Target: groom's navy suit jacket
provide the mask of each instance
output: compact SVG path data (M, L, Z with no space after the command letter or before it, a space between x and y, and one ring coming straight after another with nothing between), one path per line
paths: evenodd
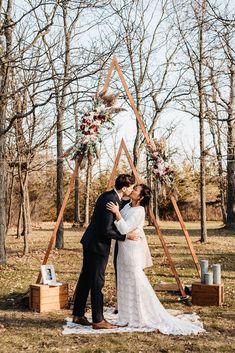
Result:
M122 235L116 228L114 224L115 216L112 212L107 210L106 207L107 202L111 201L120 205L120 200L115 190L111 190L100 195L97 200L93 214L90 223L83 236L81 240L84 248L85 249L103 256L108 256L110 251L111 239L120 240L124 241L127 235Z

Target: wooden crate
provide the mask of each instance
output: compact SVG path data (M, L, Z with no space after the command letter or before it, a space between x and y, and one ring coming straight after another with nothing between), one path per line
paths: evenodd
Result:
M206 306L221 306L224 302L224 286L223 284L217 285L218 284L208 285L200 283L193 283L192 286L192 303L193 305Z
M68 284L64 282L61 286L54 286L39 284L30 285L30 301L29 303L30 309L34 310L38 312L44 312L61 309L65 308L68 304Z

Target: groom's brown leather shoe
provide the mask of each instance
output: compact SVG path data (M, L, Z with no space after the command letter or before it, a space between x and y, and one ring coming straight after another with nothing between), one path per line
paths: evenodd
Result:
M85 316L82 317L74 316L72 322L78 324L85 326L90 326L91 324Z
M114 325L106 321L107 320L102 320L101 322L97 323L93 323L92 326L93 329L114 329L119 327L116 325Z

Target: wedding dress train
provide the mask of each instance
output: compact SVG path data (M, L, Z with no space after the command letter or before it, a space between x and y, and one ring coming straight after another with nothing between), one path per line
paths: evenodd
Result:
M117 273L117 298L118 306L119 324L137 328L155 329L166 335L186 335L197 334L205 331L201 322L199 322L196 314L185 314L177 316L171 315L162 305L156 295L148 279L142 269L152 265L151 258L146 238L143 229L145 217L145 211L142 206L134 207L127 205L121 211L122 219L114 223L121 233L125 234L131 230L138 228L140 232L140 238L136 241L127 240L123 242L118 241Z

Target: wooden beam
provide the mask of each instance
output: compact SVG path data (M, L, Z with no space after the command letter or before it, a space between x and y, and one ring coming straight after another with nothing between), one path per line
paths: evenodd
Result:
M103 87L102 92L106 92L108 88L110 81L113 70L114 69L116 60L114 56L113 55L112 61L107 74L105 82Z
M83 158L83 153L76 158L75 163L75 168L73 173L70 179L70 182L66 193L63 202L58 216L52 234L43 260L42 265L44 265L47 263L50 253L55 242L57 231L63 215L66 206L70 193L74 186L74 182L76 177L78 173L78 170ZM40 271L36 282L36 284L40 283L41 279L41 273Z
M143 134L148 145L150 145L152 149L155 149L155 145L153 141L151 139L146 129L141 116L140 115L138 111L133 98L126 82L123 74L119 64L115 56L113 59L121 81L124 88L129 99L130 103L130 104L139 124Z
M135 177L136 181L140 182L140 178L134 164L130 154L125 143L123 139L122 138L121 144L122 142L122 147L126 156L130 166L132 170Z
M152 221L156 230L161 243L163 248L169 264L174 276L178 286L181 293L182 297L186 297L186 294L183 287L173 261L165 241L162 235L158 222L155 217L152 209L150 207L149 210L149 214Z
M187 242L189 248L193 259L194 263L199 275L200 278L201 276L201 270L199 261L194 249L191 239L187 230L184 222L180 211L175 198L172 194L170 197L170 198L176 213L178 219L182 229Z
M116 174L120 159L122 152L123 146L122 148L122 143L121 143L118 150L117 155L116 155L113 167L110 178L109 179L107 186L107 190L109 190L112 186L114 183L114 179Z

